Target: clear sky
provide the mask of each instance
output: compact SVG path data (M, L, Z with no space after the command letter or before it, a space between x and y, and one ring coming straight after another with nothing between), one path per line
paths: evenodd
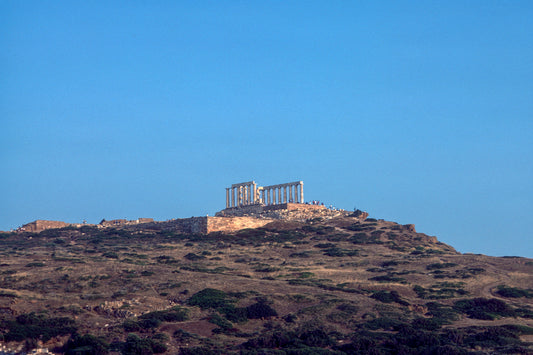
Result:
M0 230L8 230L37 219L97 223L103 219L150 217L160 220L212 214L225 207L225 188L234 183L253 180L262 185L304 180L306 200L319 200L350 211L356 208L368 211L372 217L416 225L417 231L433 235L462 252L533 257L533 1L27 1L5 0L0 2Z

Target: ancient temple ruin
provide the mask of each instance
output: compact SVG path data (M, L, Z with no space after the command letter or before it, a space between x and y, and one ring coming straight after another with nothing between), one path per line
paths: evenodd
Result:
M226 208L233 208L254 205L270 206L291 203L304 203L303 183L302 181L266 186L259 186L253 181L233 184L228 188L226 188Z

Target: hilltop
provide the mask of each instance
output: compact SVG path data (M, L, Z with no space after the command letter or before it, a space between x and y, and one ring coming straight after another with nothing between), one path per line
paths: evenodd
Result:
M10 348L43 346L56 352L98 353L267 354L353 354L432 353L436 354L489 353L533 353L533 260L519 257L497 257L458 253L454 248L416 230L414 226L369 218L367 213L310 208L306 211L267 211L258 215L197 217L227 222L225 228L205 233L195 233L182 227L194 219L157 222L70 226L39 232L4 233L0 235L1 258L0 269L0 337ZM237 221L257 221L251 229Z

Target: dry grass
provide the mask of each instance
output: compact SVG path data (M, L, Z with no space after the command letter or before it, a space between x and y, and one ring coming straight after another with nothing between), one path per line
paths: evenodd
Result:
M125 335L120 326L124 320L122 311L126 310L130 316L181 305L190 310L190 321L164 324L157 330L168 335L170 339L176 330L181 329L199 336L192 343L201 343L206 338L229 346L247 340L233 334L214 334L215 325L207 321L211 312L186 305L187 299L193 294L208 287L229 292L248 292L234 304L239 307L245 307L253 303L258 296L266 297L280 317L273 320L253 320L233 325L241 333L261 332L276 322L290 328L311 320L345 333L349 333L355 324L364 323L368 318L391 313L404 313L406 318L413 318L416 313L397 303L385 305L368 297L376 290L396 291L410 305L422 305L428 301L419 298L413 290L415 284L429 289L440 282L464 283L461 287L469 293L438 301L450 305L461 298L496 297L492 289L501 284L516 287L533 288L533 268L531 260L458 254L450 247L391 222L360 223L354 217L314 223L314 227L335 227L327 233L302 231L303 223L282 223L280 233L298 232L298 239L280 240L276 230L270 230L264 240L256 239L242 244L231 235L225 240L204 240L200 237L154 235L149 232L117 236L98 236L93 232L70 230L49 231L41 235L13 235L0 241L2 265L0 269L1 292L12 293L17 297L0 297L0 309L8 309L17 314L46 311L49 315L74 317L84 332L123 339ZM514 323L533 326L532 319L500 319L496 321L483 321L463 317L447 327ZM354 243L353 238L361 227L371 228L363 232L384 231L377 243ZM358 255L328 256L316 244L331 243L340 250L358 250ZM433 263L453 263L458 265L442 270L444 278L434 278L438 274L426 267ZM354 304L359 308L356 313L348 315L335 308L340 304ZM368 280L376 276L398 277L405 281L380 282ZM533 307L533 299L511 300L523 307ZM298 315L294 324L283 320L288 315ZM171 339L170 348L176 350L181 344ZM469 277L470 269L484 269ZM199 257L196 261L186 257L190 253ZM114 301L119 301L121 306L112 306Z

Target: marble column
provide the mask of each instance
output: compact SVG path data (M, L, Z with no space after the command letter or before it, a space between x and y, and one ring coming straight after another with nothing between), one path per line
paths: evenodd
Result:
M226 188L226 208L229 208L230 206L229 192L229 188Z
M303 187L303 183L301 180L299 184L300 188L300 203L304 203L304 196Z
M251 185L251 191L252 189L251 196L252 197L251 202L253 204L255 204L258 197L256 194L257 194L256 188L256 184L254 183L252 184Z
M293 186L291 185L289 185L289 202L291 202L292 204L293 200Z

